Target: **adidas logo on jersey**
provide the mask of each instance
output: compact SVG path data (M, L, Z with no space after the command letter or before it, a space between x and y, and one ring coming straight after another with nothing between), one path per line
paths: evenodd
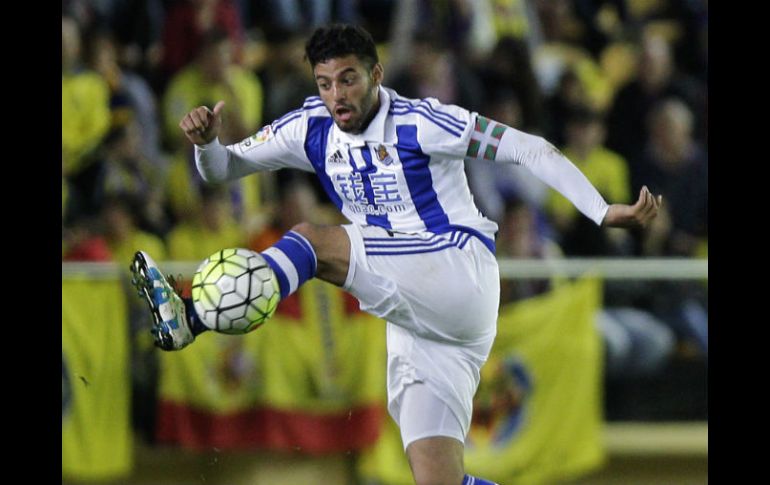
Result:
M327 159L327 163L330 164L347 164L347 161L343 156L340 150L337 150L336 152Z

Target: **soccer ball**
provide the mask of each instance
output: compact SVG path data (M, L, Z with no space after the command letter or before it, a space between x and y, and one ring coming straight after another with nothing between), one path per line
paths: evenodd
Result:
M244 334L255 330L274 314L280 299L279 287L276 276L265 260L259 253L247 249L235 248L219 251L202 262L194 274L192 284L192 298L197 315L209 329L225 334Z

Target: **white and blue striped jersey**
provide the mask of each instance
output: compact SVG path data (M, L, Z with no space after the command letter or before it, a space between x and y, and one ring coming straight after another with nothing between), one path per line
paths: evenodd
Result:
M485 159L527 164L536 168L542 159L548 158L553 147L542 139L533 137L457 106L440 104L435 98L408 99L387 88L379 87L380 108L364 132L357 134L345 133L337 127L319 96L308 97L301 108L290 112L241 142L224 147L216 140L203 147L196 147L196 162L203 179L211 181L232 180L256 171L292 168L315 172L330 199L353 224L378 226L396 232L414 233L425 231L437 234L461 232L477 236L494 254L494 238L498 224L483 216L474 203L464 170L464 158ZM577 206L595 220L601 221L603 200L597 193L591 198L588 211ZM502 140L510 147L503 157L497 157L498 146L503 148ZM564 184L568 191L577 184L585 193L586 182ZM580 199L555 187L572 200Z
M380 109L363 133L353 135L339 130L320 98L316 96L307 99L302 107L283 116L242 142L227 147L230 157L228 179L236 178L250 172L267 169L294 168L315 172L330 199L350 221L357 224L378 226L395 231L445 233L463 229L482 237L492 250L497 225L480 214L473 201L464 171L463 161L468 148L476 115L454 105L442 105L435 99L414 100L400 97L392 90L380 87Z

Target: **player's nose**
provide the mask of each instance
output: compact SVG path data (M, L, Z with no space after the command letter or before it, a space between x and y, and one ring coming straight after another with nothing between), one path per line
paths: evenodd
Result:
M346 99L346 89L342 86L339 84L335 83L333 86L333 94L334 100L338 102L343 101Z

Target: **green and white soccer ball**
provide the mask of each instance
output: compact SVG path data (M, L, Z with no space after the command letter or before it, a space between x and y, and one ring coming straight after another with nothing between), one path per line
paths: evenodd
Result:
M274 314L280 299L279 287L276 276L263 257L259 253L246 249L234 248L219 251L202 262L193 277L192 286L192 298L197 315L209 329L225 334L244 334L255 330Z

